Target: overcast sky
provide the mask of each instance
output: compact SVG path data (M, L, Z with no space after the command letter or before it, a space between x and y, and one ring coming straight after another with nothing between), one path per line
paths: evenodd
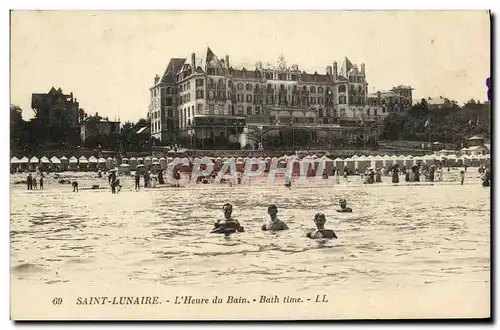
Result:
M144 11L46 12L13 12L11 18L11 103L21 105L25 120L34 116L31 106L31 93L46 93L53 86L62 88L65 93L73 92L81 107L89 113L97 112L112 119L135 121L148 113L149 91L155 74L162 74L171 57L189 57L192 52L201 53L208 45L220 59L228 53L232 65L253 69L257 61L276 63L280 54L284 55L288 64L298 64L301 70L324 73L327 65L337 60L340 69L342 60L346 56L355 64L365 63L369 91L389 89L398 84L411 85L414 89L414 98L443 96L462 102L472 98L486 100L485 80L490 74L490 23L487 11L465 12L451 11L421 12L335 12L331 11L287 12L230 12Z

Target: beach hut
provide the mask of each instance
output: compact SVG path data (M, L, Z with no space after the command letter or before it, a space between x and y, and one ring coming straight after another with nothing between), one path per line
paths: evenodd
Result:
M11 171L15 172L20 166L20 161L16 156L12 157L10 161L10 165Z
M413 156L409 155L402 157L403 161L403 165L407 167L408 168L412 167L414 165L413 162Z
M87 170L89 168L89 164L88 160L85 156L81 156L78 160L78 164L79 170Z
M427 165L428 166L433 165L434 163L434 155L426 155L422 157L423 159L423 164Z
M68 164L69 165L68 168L69 170L74 171L78 169L78 159L74 156L73 156L69 159Z
M136 168L138 164L137 158L133 157L132 156L129 160L128 165L129 163L130 169L131 171L135 171Z
M99 159L98 157L97 163L97 167L102 170L106 168L106 159L102 157L100 157Z
M130 168L129 164L125 163L122 163L118 168L118 173L121 174L129 175L130 173Z
M404 165L405 167L405 163L404 161L405 157L404 155L400 155L398 156L394 155L390 157L394 162L394 164L398 164L401 169Z
M374 156L371 156L369 157L371 161L371 167L373 167L375 169L381 169L383 166L383 160L382 156L378 155Z
M360 157L357 155L352 155L354 156L350 157L352 160L356 160Z
M382 166L389 170L394 164L394 160L389 156L388 155L384 155L382 158Z
M30 170L34 170L38 167L39 163L39 159L35 156L33 156L29 161L29 166Z
M348 168L350 173L354 174L355 172L355 165L356 160L350 157L345 159L344 160L344 166L342 169L341 173L345 172L344 171L344 167L347 167Z
M115 167L115 163L113 158L112 157L108 157L106 160L106 169L109 170L114 168Z
M363 155L360 155L355 161L355 166L358 170L359 173L363 173L365 172L367 168L371 167L371 160L370 158Z
M164 170L167 168L168 162L167 164L167 159L164 157L162 157L159 159L160 167L163 171Z
M24 156L20 159L19 160L19 167L24 170L29 168L29 159L25 156Z
M159 163L159 159L156 157L152 157L151 161L152 159L152 163Z
M315 160L316 164L316 168L320 169L321 167L321 166L325 169L329 176L330 175L333 173L334 162L333 159L328 158L326 155L324 155L320 158ZM325 165L321 165L320 165L321 163Z
M338 158L338 157L333 160L333 166L334 166L336 170L338 170L341 175L343 174L344 160L342 158Z
M144 165L144 159L141 157L139 157L135 160L137 161L137 165L141 165L140 164ZM172 157L168 157L168 159L172 159L173 161L173 158ZM171 162L170 160L169 162Z
M124 164L128 164L129 166L129 158L125 157L124 156L121 160L121 163Z
M61 161L61 170L63 171L67 171L69 168L69 159L63 155L59 160Z
M93 156L89 157L88 161L89 165L89 167L91 170L95 170L97 169L98 161L98 160L95 156L91 155Z
M152 164L152 158L148 156L149 157L145 157L144 160L144 165L148 166Z
M62 161L55 156L52 156L50 160L55 171L59 171L63 170L62 165Z

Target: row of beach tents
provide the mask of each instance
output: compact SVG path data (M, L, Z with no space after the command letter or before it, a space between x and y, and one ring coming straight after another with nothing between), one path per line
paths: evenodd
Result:
M390 168L395 165L410 167L421 164L429 166L437 162L446 162L447 165L456 166L477 166L485 163L489 161L490 155L466 155L459 157L453 154L444 156L432 154L423 156L400 155L354 156L346 158L339 158L331 159L325 156L319 157L315 155L309 155L300 159L296 155L290 156L258 158L241 157L235 158L219 157L215 158L207 157L203 157L220 166L228 162L233 162L240 166L251 160L254 164L261 162L266 163L268 168L271 163L276 162L283 164L292 161L311 164L315 167L321 162L325 162L326 168L331 168L335 167L341 169L347 167L353 170L363 171L367 168ZM12 157L11 162L11 167L29 168L42 167L56 168L60 170L93 169L111 169L117 166L125 172L142 167L149 168L157 167L165 170L170 162L189 164L196 160L191 158L156 157L122 158L121 164L117 164L117 160L111 157L105 158L97 158L93 156L87 158L83 156L79 158L73 157L67 158L63 156L62 158L53 157L49 158L45 156L40 158L34 156L30 158L24 157L20 158Z

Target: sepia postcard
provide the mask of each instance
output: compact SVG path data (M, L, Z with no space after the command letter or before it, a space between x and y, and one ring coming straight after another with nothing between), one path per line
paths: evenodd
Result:
M11 95L10 100L10 315L12 320L326 320L491 318L491 89L491 12L483 11L37 11L12 10L10 14Z

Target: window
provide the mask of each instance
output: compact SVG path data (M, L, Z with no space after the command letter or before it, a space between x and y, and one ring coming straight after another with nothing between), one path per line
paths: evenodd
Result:
M242 83L238 83L237 86L237 90L243 90L243 84Z
M173 93L172 92L172 88L171 87L167 87L166 89L166 93L169 94Z
M378 114L378 113L377 109L374 109L374 116L377 116Z
M318 104L322 105L324 102L323 103L323 99L324 98L320 97L318 99Z
M345 104L346 102L346 97L344 96L339 96L339 102L337 103L341 104Z
M315 98L314 97L310 97L310 104L315 104Z
M303 92L307 92L307 86L303 86Z
M322 87L318 87L318 93L323 93L323 88Z
M214 104L209 104L209 114L213 114L214 112Z
M239 115L243 115L243 106L241 105L239 105L238 104L237 109ZM233 111L232 115L236 114L234 112Z
M297 81L298 80L298 76L294 74L291 75L291 80L293 81Z
M246 84L246 89L247 91L251 91L252 89L252 85L249 83Z
M202 87L204 84L204 79L198 78L200 79L196 79L196 87Z
M266 73L266 75L265 75L267 80L272 80L273 78L273 73Z
M260 108L261 107L257 106L255 108L255 115L260 115Z
M345 117L346 113L345 109L341 109L340 111L340 115L341 117Z
M371 116L371 109L368 108L367 111L367 115L370 116Z
M196 93L196 99L203 99L204 97L204 91L202 90L197 90Z
M213 79L212 78L208 78L208 86L211 87L213 86Z
M310 90L311 93L315 93L316 91L316 89L313 85L312 87L311 85Z
M319 117L323 117L323 109L320 108L319 111Z
M341 93L345 93L346 91L346 87L345 85L342 85L338 86L338 92Z
M190 89L190 82L187 82L187 87L185 88Z
M166 106L172 106L172 97L168 97L164 100L166 101Z
M237 101L239 102L243 102L244 100L244 95L242 94L237 94Z
M202 114L203 108L203 104L197 104L197 114Z
M331 117L331 110L327 108L326 111L326 117Z
M246 102L252 102L252 95L246 95Z
M247 115L252 115L252 108L253 107L249 106L247 108Z
M170 107L167 111L167 116L169 117L173 117L173 111Z

